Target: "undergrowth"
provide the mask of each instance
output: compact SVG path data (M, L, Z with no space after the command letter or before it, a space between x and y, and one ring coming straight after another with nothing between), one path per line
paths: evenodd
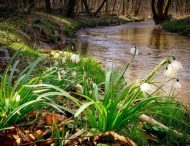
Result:
M179 33L185 35L190 35L190 19L188 16L188 18L176 20L168 21L164 22L162 26L164 30L165 29L167 31L175 33Z

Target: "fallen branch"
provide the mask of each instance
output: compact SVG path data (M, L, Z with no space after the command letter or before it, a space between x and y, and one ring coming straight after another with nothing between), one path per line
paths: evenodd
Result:
M159 126L165 130L168 131L172 131L173 132L175 136L179 137L183 137L184 135L184 134L177 131L178 130L173 130L169 128L163 124L148 116L144 114L142 114L139 118L140 120L147 123L152 126L158 125ZM190 137L188 134L187 138L188 136L188 141L190 141Z

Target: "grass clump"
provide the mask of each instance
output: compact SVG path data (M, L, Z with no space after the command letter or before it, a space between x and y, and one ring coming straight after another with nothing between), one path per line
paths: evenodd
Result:
M89 57L84 57L77 54L72 53L68 52L58 51L53 51L51 52L52 60L53 65L54 65L58 67L62 67L66 69L73 69L75 70L75 74L74 72L73 75L76 74L75 76L79 78L81 84L82 81L82 78L84 74L90 78L96 83L98 84L103 82L105 79L105 73L100 63L96 61Z
M67 88L61 85L67 80L67 86L69 83L66 78L57 80L57 70L53 71L46 71L33 77L32 78L32 73L35 69L36 65L43 59L39 58L32 63L25 69L20 73L18 73L17 68L19 61L16 61L12 68L10 64L9 64L0 79L0 110L0 129L2 129L12 125L12 124L16 124L24 118L30 112L41 108L45 106L50 106L60 111L65 110L73 114L73 111L62 106L57 105L52 99L53 97L60 96L68 97L72 99L77 105L77 99L72 98L68 93L63 90ZM60 90L59 86L62 88Z
M44 34L44 37L48 40L52 42L55 42L59 40L60 38L58 34L59 28L56 24L53 23L48 21L41 18L37 18L33 20L32 25L33 28L38 29L38 31L40 31L43 36Z
M165 29L167 31L175 33L180 33L186 35L190 35L190 19L188 16L188 18L176 20L168 21L164 22L162 26L164 30Z
M75 117L78 117L82 112L88 124L89 128L94 128L102 132L109 131L115 131L119 133L127 133L127 136L132 138L136 140L141 144L146 144L151 143L147 140L150 138L145 135L154 135L152 142L153 143L161 144L161 142L171 144L175 143L182 144L187 144L188 140L184 141L182 138L189 134L189 130L190 126L188 124L190 114L184 106L180 103L170 98L166 100L167 96L161 96L156 95L156 91L158 91L164 85L155 85L155 82L153 80L157 73L163 69L172 62L170 57L162 61L151 73L148 77L139 84L126 84L124 80L124 75L129 65L129 63L121 74L117 71L112 70L107 72L105 81L102 84L98 85L94 83L86 78L84 79L83 88L83 93L81 96L87 101L84 101L82 106L76 111ZM157 125L150 125L151 128L147 128L145 122L139 122L139 118L142 114L146 114L152 116L160 122L166 125L170 130L165 129ZM171 139L171 137L176 137L176 134L172 131L173 129L178 130L183 133L183 136L177 136L176 140ZM151 92L149 86L154 86L158 88ZM147 89L145 91L145 85ZM184 120L179 120L181 118Z

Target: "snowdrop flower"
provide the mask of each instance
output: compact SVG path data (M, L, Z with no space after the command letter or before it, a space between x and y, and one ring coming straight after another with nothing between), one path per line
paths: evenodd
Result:
M76 84L75 88L77 93L82 93L83 87L82 89L82 85L78 84Z
M134 47L130 49L130 53L134 55L138 55L138 49L135 47L137 46Z
M150 84L147 83L143 83L140 87L142 92L147 92L152 90L150 89L152 89Z
M58 61L54 61L54 66L58 66L59 64L59 62Z
M64 58L62 58L62 63L63 65L66 61L66 59Z
M176 89L180 89L182 86L180 83L178 79L177 80L174 84L174 88Z
M173 64L169 64L167 67L165 72L164 73L165 76L172 77L176 77L177 73L177 70L171 65Z
M60 56L60 54L58 53L54 53L53 56L54 59L58 59Z
M80 59L79 55L75 54L74 53L71 57L71 61L74 62L78 63L80 60Z
M65 70L61 70L60 74L63 76L66 74Z
M74 71L71 73L72 77L76 77L77 73Z
M54 50L53 52L52 50L50 54L53 56L55 54Z
M69 52L64 51L66 52L63 52L64 56L66 57L64 58L68 58L73 54Z
M17 92L16 92L15 96L16 94L15 101L18 102L20 101L20 96Z
M178 71L178 70L182 69L182 65L181 62L177 61L178 60L173 60L171 63L172 67L176 70Z
M176 77L178 70L182 69L182 65L179 61L175 60L174 60L169 64L168 65L165 72L164 71L164 75L171 77Z

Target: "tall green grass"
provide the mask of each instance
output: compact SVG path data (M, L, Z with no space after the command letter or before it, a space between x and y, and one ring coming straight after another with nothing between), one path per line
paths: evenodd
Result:
M32 76L32 72L34 71L36 66L42 59L43 58L38 58L37 60L32 63L26 68L18 75L15 77L14 75L19 61L16 61L13 66L11 66L11 62L7 67L7 68L2 76L0 80L0 129L2 129L13 124L16 124L22 119L31 111L39 109L43 107L44 106L50 106L60 111L61 112L65 112L62 110L66 110L71 113L74 114L72 110L62 106L57 105L52 99L54 97L58 96L62 96L67 97L73 101L77 104L78 103L77 99L75 99L62 89L58 88L58 83L60 86L60 80L56 82L54 77L53 79L52 76L55 76L51 73L53 72L46 72L40 75L40 74L34 77ZM44 84L38 84L42 82L44 82ZM54 85L51 84L54 83Z

